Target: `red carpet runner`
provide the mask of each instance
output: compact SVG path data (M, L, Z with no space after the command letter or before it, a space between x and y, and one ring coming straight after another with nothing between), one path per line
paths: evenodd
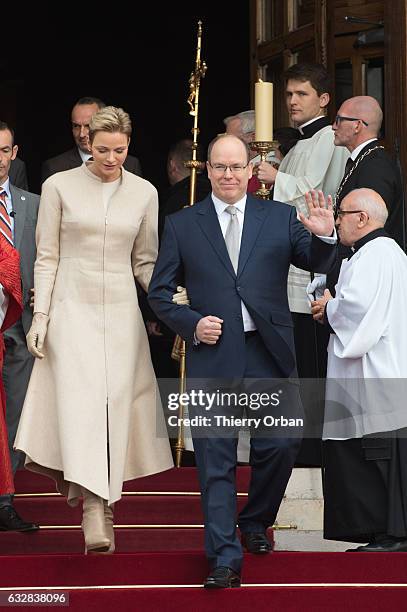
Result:
M176 610L237 612L251 607L257 612L281 609L285 611L312 610L382 610L403 609L407 593L407 554L311 553L279 552L263 557L245 555L242 588L211 592L204 591L200 586L208 570L203 552L202 516L200 510L195 468L182 468L126 484L125 498L117 505L115 515L117 551L113 556L84 556L83 551L83 537L79 528L81 511L69 508L60 496L50 495L52 481L21 471L16 480L17 492L16 505L23 517L40 522L42 529L35 534L0 533L0 600L6 589L43 589L57 588L70 593L69 610L122 610L169 611ZM244 503L249 477L249 468L238 468L239 504Z

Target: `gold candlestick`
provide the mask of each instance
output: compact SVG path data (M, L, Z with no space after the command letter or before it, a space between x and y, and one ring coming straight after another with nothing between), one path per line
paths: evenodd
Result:
M278 141L255 141L250 143L250 148L260 154L261 162L266 161L267 156L271 150L276 149L279 145ZM271 190L267 188L265 182L260 181L262 187L256 191L255 195L263 199L269 199L270 194Z

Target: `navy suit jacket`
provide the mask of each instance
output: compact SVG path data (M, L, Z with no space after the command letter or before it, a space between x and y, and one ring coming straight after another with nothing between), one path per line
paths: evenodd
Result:
M241 299L245 303L267 348L275 363L274 376L288 377L296 375L295 355L292 318L288 307L287 279L290 262L303 269L325 272L331 267L335 256L335 248L310 235L297 219L295 207L274 201L263 201L248 195L247 199L237 275L231 263L211 196L199 203L167 217L159 254L149 289L149 303L159 318L187 341L187 377L243 377L245 367L244 334L241 310ZM197 322L206 315L213 315L223 319L222 334L216 345L192 344ZM191 306L177 306L171 301L178 285L186 286Z

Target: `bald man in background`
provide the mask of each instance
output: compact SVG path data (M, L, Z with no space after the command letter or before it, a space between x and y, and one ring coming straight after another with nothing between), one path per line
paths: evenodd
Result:
M255 164L260 162L260 156L255 150L250 148L250 143L255 140L255 111L251 109L226 117L223 121L225 125L225 133L242 139L249 146L250 154L250 159L254 165ZM254 194L261 187L260 183L256 176L253 174L248 183L247 192ZM274 152L271 152L272 161L275 161L274 156Z
M343 262L337 284L335 299L326 289L323 297L311 303L315 320L323 320L331 333L328 348L328 361L324 429L323 477L324 493L324 538L368 544L357 548L357 552L407 552L407 413L405 406L407 371L407 256L384 229L387 218L387 207L379 194L370 189L355 189L344 198L338 210L336 225L341 244L352 248L352 256Z
M336 208L340 207L342 200L353 190L359 188L370 188L379 194L386 204L388 212L388 217L385 228L389 235L405 250L403 243L402 194L401 178L396 164L385 150L378 140L383 119L382 109L375 98L368 96L357 96L347 100L341 105L333 125L336 146L346 147L350 153L350 157L336 195ZM338 249L338 258L336 266L328 276L327 285L332 293L337 281L342 260L350 256L351 252L350 248L341 245Z

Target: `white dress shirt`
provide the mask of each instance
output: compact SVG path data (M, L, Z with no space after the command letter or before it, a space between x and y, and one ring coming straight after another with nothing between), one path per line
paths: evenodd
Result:
M353 161L355 161L357 157L363 148L367 146L368 144L372 142L377 141L377 138L373 138L364 142L357 147L353 150L350 156Z
M82 160L82 162L87 162L92 156L93 155L89 152L86 152L82 151L78 146L78 152Z
M230 205L217 198L212 192L212 198L218 218L223 237L225 237L226 231L231 218L231 215L225 209ZM247 196L246 195L240 200L233 205L237 211L237 217L239 225L239 250L240 246L243 228L245 209ZM242 300L241 307L243 322L243 327L245 332L249 331L253 331L257 329L255 324Z

